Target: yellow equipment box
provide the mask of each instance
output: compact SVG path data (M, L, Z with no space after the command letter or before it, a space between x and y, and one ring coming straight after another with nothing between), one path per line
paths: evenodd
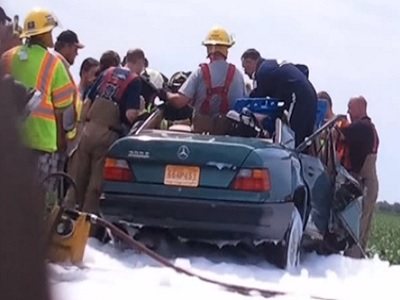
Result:
M90 219L88 215L84 213L76 211L61 211L59 206L55 205L47 219L47 234L50 238L47 258L49 262L58 263L67 263L78 264L82 262L86 245L88 239L91 226Z

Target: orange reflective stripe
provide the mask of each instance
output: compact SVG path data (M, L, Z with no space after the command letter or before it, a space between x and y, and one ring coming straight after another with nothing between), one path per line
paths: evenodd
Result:
M11 66L13 58L17 51L20 47L18 46L11 49L3 54L2 60L4 64L5 72L8 74L12 73L11 72Z
M38 111L38 115L39 113L42 118L51 119L55 119L54 115L53 106L50 100L50 91L51 93L50 85L55 68L57 63L57 59L50 52L46 52L45 56L42 61L41 66L37 75L36 87L43 95L44 99L39 106L35 112Z
M71 95L75 93L76 89L75 85L71 82L69 82L69 83L55 90L53 90L52 95L52 99L55 107L62 107L66 105L70 101L71 97Z
M48 52L46 52L45 56L43 59L41 66L37 75L36 87L39 90L43 93L48 93L51 80L51 76L54 71L57 61L57 60L53 55Z
M81 96L78 88L76 84L68 66L66 62L65 66L69 77L71 81L74 86L73 99L73 106L75 118L76 121L78 117L77 112L77 104ZM61 55L60 55L64 61L65 61L65 58Z
M83 101L81 98L82 98L82 95L78 88L76 86L76 96L74 104L74 109L77 121L80 121L80 116L81 108Z
M51 121L55 121L55 117L54 113L52 109L51 110L45 107L39 106L38 108L33 111L31 115L43 119Z

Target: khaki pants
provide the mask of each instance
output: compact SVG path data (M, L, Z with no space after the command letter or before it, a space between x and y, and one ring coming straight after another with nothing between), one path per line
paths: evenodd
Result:
M377 177L376 168L376 160L377 158L375 154L367 156L362 169L359 174L355 177L359 177L364 186L365 194L363 198L362 209L362 214L360 222L360 236L359 243L365 253L371 233L371 228L373 215L378 195L379 189L379 182ZM345 252L345 255L350 257L357 258L362 258L363 256L359 248L356 245L351 248Z
M72 208L77 204L82 207L82 211L90 213L98 214L99 202L103 180L103 173L105 160L108 149L118 138L119 134L111 130L107 127L98 124L94 122L87 122L83 130L80 142L75 152L71 157L70 160L68 173L76 183L77 190L75 196L73 188L69 188L65 201L66 206Z

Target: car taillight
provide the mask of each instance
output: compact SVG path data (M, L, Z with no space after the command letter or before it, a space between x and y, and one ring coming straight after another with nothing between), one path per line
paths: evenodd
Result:
M232 188L236 190L248 191L261 192L265 192L270 190L271 186L269 173L267 169L240 169L234 180L232 184Z
M133 181L133 175L131 170L127 161L120 159L106 158L103 177L105 181L118 181L129 182Z

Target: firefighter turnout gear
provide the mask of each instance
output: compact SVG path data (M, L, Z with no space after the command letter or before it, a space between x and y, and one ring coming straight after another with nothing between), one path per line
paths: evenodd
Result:
M106 154L110 146L120 137L124 134L124 122L126 94L130 91L131 85L136 79L140 82L138 75L125 68L117 67L111 67L101 74L93 89L94 93L89 93L88 97L92 103L87 114L87 118L77 147L75 152L72 156L68 172L76 184L77 189L76 194L70 188L67 193L65 201L67 207L74 208L77 204L84 212L97 213L103 178L103 172ZM137 98L137 102L139 102L140 91L138 91ZM137 103L137 111L141 103Z
M212 61L208 64L201 64L199 68L191 74L179 90L179 93L184 95L189 99L194 109L193 122L193 131L199 133L224 134L229 126L229 122L226 118L226 114L233 106L236 100L246 96L245 85L243 76L235 66L221 59Z
M205 84L207 89L207 95L200 108L200 113L207 115L210 113L210 102L213 95L219 95L221 100L219 111L220 114L226 114L229 110L228 94L229 88L233 80L235 74L236 68L233 64L229 64L226 78L223 86L214 87L212 86L210 70L208 64L201 64L200 66Z

